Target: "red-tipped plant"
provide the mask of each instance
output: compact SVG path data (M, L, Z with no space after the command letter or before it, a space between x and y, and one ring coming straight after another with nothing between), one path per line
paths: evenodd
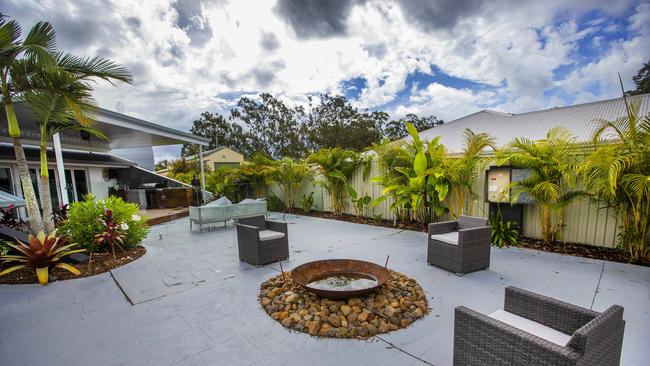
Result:
M86 249L73 249L77 244L69 244L63 239L56 236L56 231L52 231L48 236L42 230L37 236L29 235L28 245L17 240L17 244L7 243L7 245L14 249L18 253L0 256L0 264L15 264L0 272L0 276L25 267L30 267L34 269L40 284L45 285L49 282L49 271L53 268L62 268L76 275L81 274L76 268L67 263L61 262L62 258L75 253L84 252Z
M96 243L100 246L104 245L108 245L111 249L114 259L116 259L115 249L115 245L118 245L124 252L124 240L126 236L122 231L121 227L114 222L112 210L108 209L104 209L104 214L102 218L104 223L106 227L105 231L95 236Z

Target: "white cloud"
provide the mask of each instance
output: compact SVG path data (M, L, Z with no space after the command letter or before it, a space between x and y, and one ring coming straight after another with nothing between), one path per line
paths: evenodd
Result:
M306 96L321 93L343 93L341 82L357 77L366 78L367 84L354 104L361 108L388 108L393 118L407 113L432 114L447 120L485 108L516 112L557 105L565 102L558 95L544 96L549 90L559 89L581 101L589 101L618 95L616 70L628 81L650 54L647 44L650 34L650 4L646 2L597 0L496 1L469 8L466 1L449 2L454 18L444 19L446 27L427 26L413 21L413 13L404 13L401 0L372 0L356 2L346 10L334 11L326 16L343 18L329 19L336 32L325 37L300 37L276 10L275 2L222 1L212 2L174 1L133 1L129 0L66 2L51 0L9 0L2 10L18 20L25 28L42 19L51 21L58 33L58 44L65 49L86 56L102 55L125 65L134 73L135 84L115 87L102 84L97 88L96 97L101 106L182 130L188 130L193 120L206 110L227 113L241 94L254 96L261 92L270 92L288 103L306 105ZM435 83L406 90L408 76L415 72L432 73L431 64L450 76L483 84L483 88L457 88ZM602 29L605 33L620 30L620 25L609 22L611 16L628 16L627 38L613 41L593 33ZM592 45L601 51L593 60L579 60L578 41L591 38ZM563 65L576 68L560 81L554 80L554 70ZM600 10L592 19L580 20L587 10ZM427 2L410 1L408 11L413 11ZM178 149L156 149L168 155L177 153ZM598 92L589 91L594 84L601 85ZM408 97L396 100L397 96L406 92Z

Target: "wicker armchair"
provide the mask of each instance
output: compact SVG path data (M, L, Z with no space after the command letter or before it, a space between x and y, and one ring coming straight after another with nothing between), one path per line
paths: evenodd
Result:
M489 365L532 366L541 365L547 366L580 365L606 366L619 365L625 325L622 306L614 305L600 313L514 287L506 287L504 310L499 310L489 315L484 315L462 306L455 308L454 350L454 366Z
M287 223L266 220L264 216L254 216L256 217L242 218L237 221L237 233L239 256L240 260L255 265L262 265L289 258Z
M457 221L450 221L428 224L428 248L427 259L428 263L455 273L459 275L488 268L490 264L491 232L491 228L487 223L487 219L467 216L460 216Z

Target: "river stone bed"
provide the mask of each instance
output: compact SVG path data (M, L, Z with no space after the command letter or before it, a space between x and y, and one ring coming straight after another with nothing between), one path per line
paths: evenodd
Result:
M292 281L290 273L275 276L262 283L259 298L262 307L272 318L288 328L315 336L328 337L365 339L380 333L384 333L407 327L413 322L428 313L428 302L422 289L415 280L391 270L391 279L375 292L366 295L345 300L332 300L320 297Z

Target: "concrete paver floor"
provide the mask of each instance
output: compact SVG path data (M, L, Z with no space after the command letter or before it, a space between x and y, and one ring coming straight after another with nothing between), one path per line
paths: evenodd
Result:
M452 365L453 309L460 304L487 313L502 307L505 286L513 285L599 311L615 303L625 307L626 330L621 365L650 365L650 268L560 255L516 248L502 249L492 248L491 269L460 277L426 264L426 234L315 218L288 216L291 259L282 264L287 270L307 261L328 258L354 258L383 263L390 254L389 267L417 279L429 298L430 314L405 329L375 337L366 341L317 338L287 330L264 313L257 301L259 284L279 271L277 264L255 267L238 261L235 229L231 227L210 232L190 232L187 218L154 227L145 244L149 252L138 260L111 272L92 277L52 283L45 287L36 285L0 286L0 365L247 365L251 364L280 365L308 364L315 365L351 364L388 365Z

